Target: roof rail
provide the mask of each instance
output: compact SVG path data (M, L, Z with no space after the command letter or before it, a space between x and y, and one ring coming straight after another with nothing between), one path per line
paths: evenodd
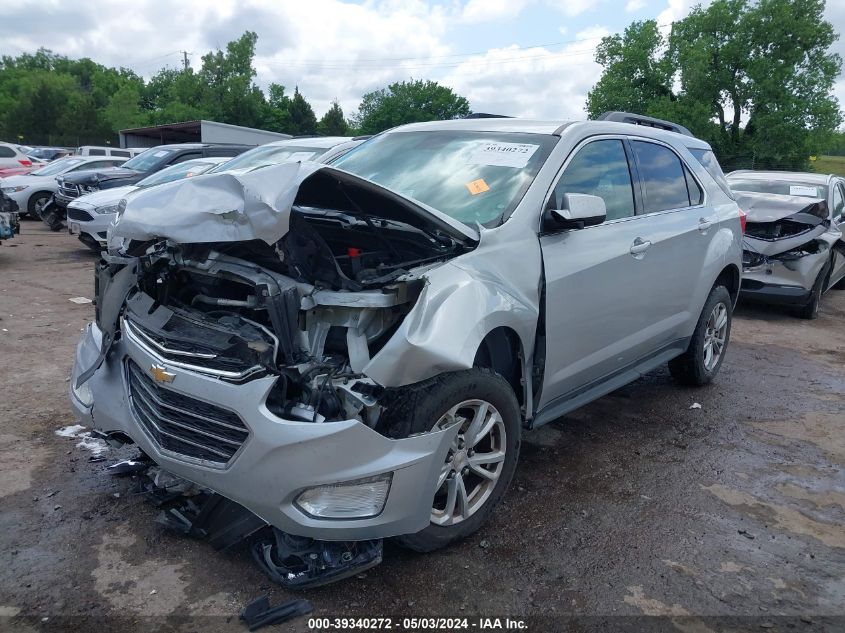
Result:
M643 115L616 111L606 112L597 117L597 120L620 122L656 128L674 132L689 136L694 136L687 128L678 124L668 121Z
M498 114L476 112L478 113L472 113L463 117L465 119L471 119L494 118L514 118L510 116Z

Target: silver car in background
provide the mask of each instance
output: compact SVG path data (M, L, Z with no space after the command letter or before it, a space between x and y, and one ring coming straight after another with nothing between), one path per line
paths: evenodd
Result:
M253 547L254 557L268 574L283 585L323 582L380 560L382 537L392 537L418 552L440 548L479 529L504 494L516 468L522 431L548 423L668 362L672 375L682 384L703 385L714 379L725 357L741 272L741 215L709 146L672 123L617 113L603 120L582 122L481 119L410 124L381 133L331 164L288 163L242 174L212 174L139 192L128 199L112 232L126 241L97 268L97 320L87 328L77 349L69 396L78 419L112 442L135 442L156 467L227 500L247 514L227 529L192 526L193 532L243 535L267 525L268 536Z
M831 288L845 289L845 179L832 175L797 172L767 172L742 170L728 174L728 182L747 218L743 255L744 270L741 297L746 300L791 307L803 318L812 319L817 317L821 295Z

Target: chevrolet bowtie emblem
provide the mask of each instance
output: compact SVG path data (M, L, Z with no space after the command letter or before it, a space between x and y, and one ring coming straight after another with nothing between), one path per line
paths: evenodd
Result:
M153 378L157 382L165 382L169 383L173 381L176 375L173 373L167 371L163 366L157 365L152 365L150 368L150 372Z

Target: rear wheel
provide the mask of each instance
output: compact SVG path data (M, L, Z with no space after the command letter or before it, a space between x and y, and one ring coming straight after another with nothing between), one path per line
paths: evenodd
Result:
M387 434L395 436L396 429L403 436L410 434L458 426L458 431L433 486L435 490L428 527L417 533L395 537L398 543L415 551L426 552L444 547L475 532L487 519L507 489L515 471L520 447L521 419L518 403L511 387L504 378L488 369L475 368L470 370L445 374L406 389L404 395L397 394L395 410L385 412L395 421Z
M732 320L732 301L728 290L723 286L715 286L711 291L702 311L687 350L680 356L669 362L669 370L675 380L682 384L692 386L702 386L712 381L721 366L729 340Z
M820 301L823 290L831 268L831 260L828 261L819 273L812 287L810 299L805 305L795 311L796 316L804 319L811 320L818 318Z

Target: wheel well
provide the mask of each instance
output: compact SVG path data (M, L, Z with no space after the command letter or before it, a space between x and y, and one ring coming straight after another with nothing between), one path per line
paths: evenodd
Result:
M734 304L736 303L738 296L740 285L740 274L738 268L734 265L727 265L720 273L715 281L713 286L724 285L728 291Z
M506 379L511 386L520 405L524 404L523 369L521 344L518 336L515 331L507 327L498 327L487 334L480 344L475 356L473 366L492 369Z

